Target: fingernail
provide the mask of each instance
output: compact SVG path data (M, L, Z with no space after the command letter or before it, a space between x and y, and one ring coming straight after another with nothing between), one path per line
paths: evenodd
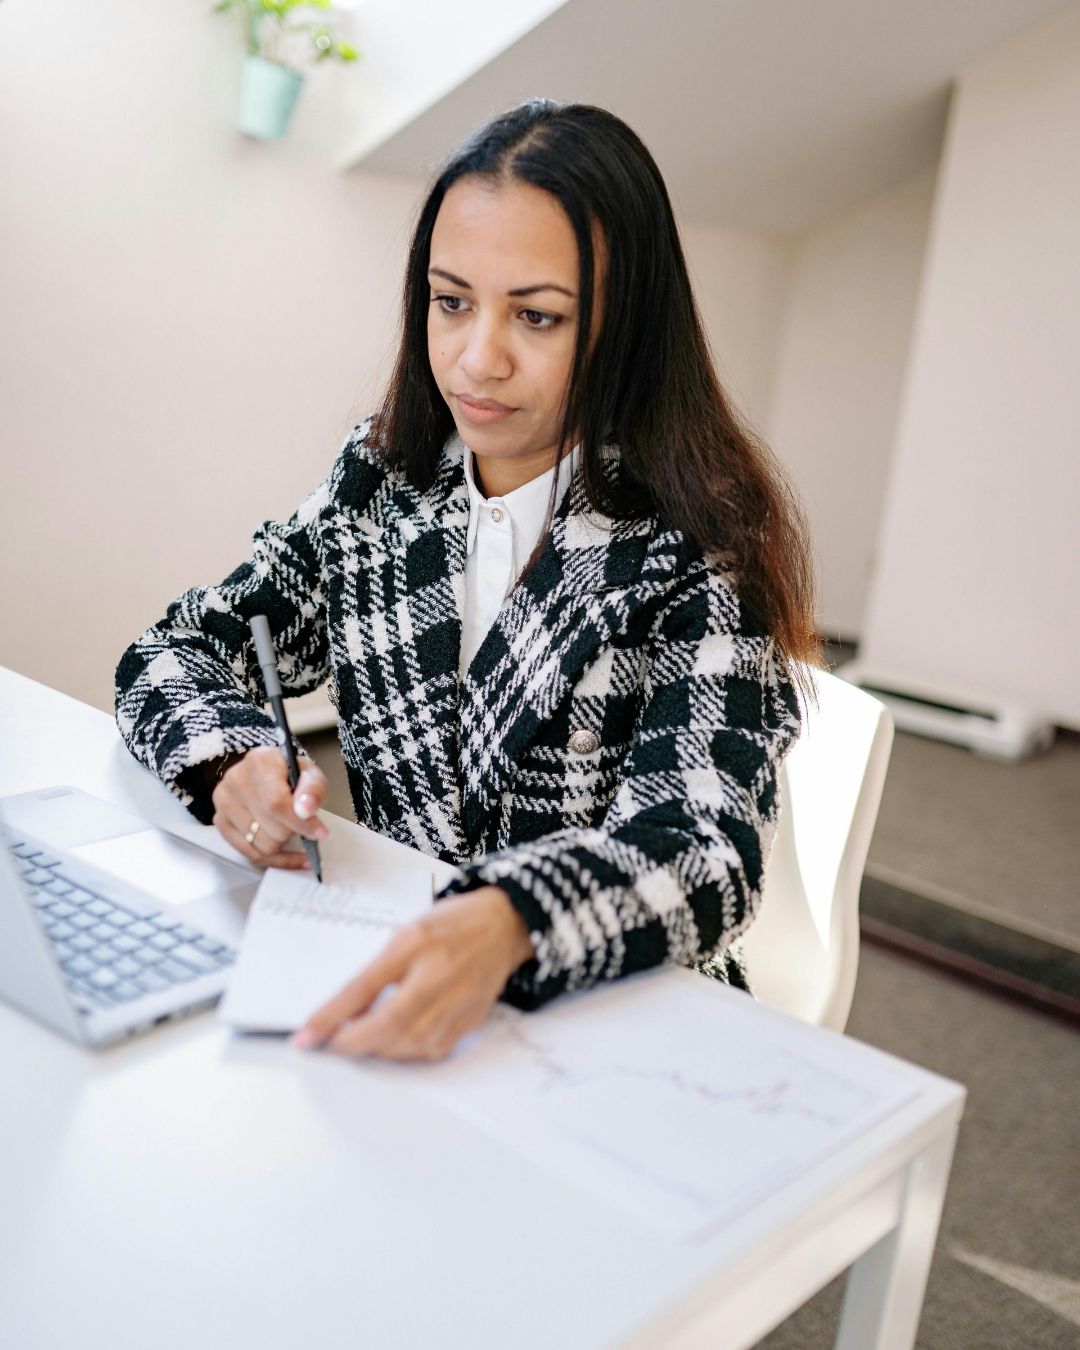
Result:
M302 819L307 819L314 815L317 807L314 797L306 793L302 793L297 798L294 806L295 814Z
M317 1043L318 1039L315 1033L310 1029L305 1027L294 1033L291 1039L292 1044L297 1048L302 1050L309 1049Z

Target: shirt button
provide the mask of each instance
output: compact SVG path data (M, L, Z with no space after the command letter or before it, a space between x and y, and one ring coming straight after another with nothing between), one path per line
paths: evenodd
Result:
M499 508L493 508L491 511L491 518L493 522L497 524L500 523L503 517L503 511Z
M569 739L569 748L573 753L583 755L592 753L600 747L600 739L593 730L582 729L573 732Z

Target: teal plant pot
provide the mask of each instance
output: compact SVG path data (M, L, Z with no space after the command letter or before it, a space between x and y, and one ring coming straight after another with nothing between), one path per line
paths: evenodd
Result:
M238 121L238 128L248 135L266 140L280 139L285 133L303 82L303 77L294 71L259 56L249 56L244 59L241 75L240 107Z

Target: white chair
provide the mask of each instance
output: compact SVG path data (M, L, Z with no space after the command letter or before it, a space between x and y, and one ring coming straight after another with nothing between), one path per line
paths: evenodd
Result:
M893 719L881 701L837 677L815 669L809 672L819 695L817 706L804 707L804 730L785 762L781 778L780 822L766 869L763 901L758 915L741 942L754 995L763 1002L810 1022L842 1032L850 1010L858 965L860 884L881 797L893 739Z

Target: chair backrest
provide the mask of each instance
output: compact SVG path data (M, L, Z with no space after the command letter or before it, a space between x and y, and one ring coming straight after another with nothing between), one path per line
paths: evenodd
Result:
M817 690L817 704L803 707L803 732L784 763L781 779L780 822L767 865L761 910L742 940L751 986L761 1001L813 1023L843 1031L854 994L859 945L859 891L893 742L893 720L881 701L837 677L815 669L807 672Z

